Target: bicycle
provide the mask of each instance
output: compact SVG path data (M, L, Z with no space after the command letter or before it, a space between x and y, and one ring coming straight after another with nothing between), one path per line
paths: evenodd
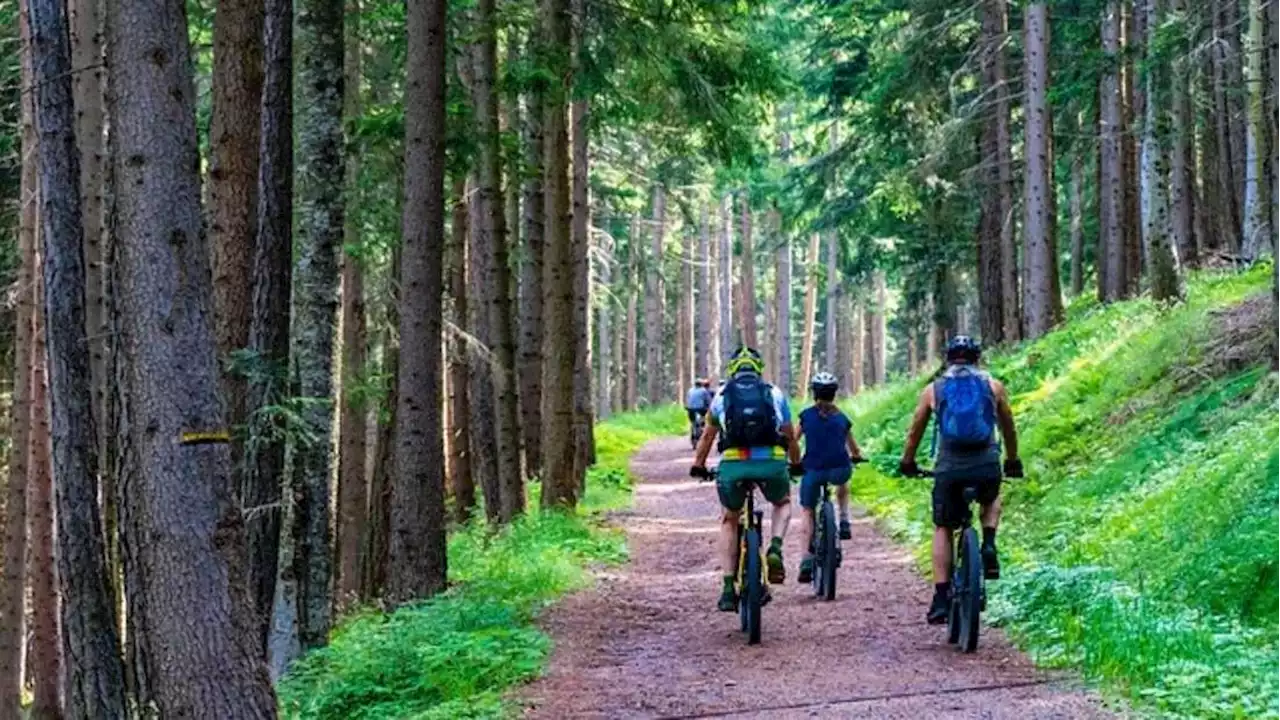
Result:
M762 609L771 599L763 553L762 530L763 512L755 510L756 483L748 483L747 491L738 526L738 553L735 586L739 599L739 613L741 624L741 631L747 634L749 646L759 644L761 640ZM713 482L719 477L719 468L708 470L702 481Z
M972 507L977 497L977 487L968 486L963 489L963 497L966 509L966 516L961 526L952 533L953 551L950 605L947 618L948 634L948 643L957 644L964 653L973 653L978 645L980 630L980 615L985 610L986 600L984 563L982 558L980 540L972 521L974 515ZM918 476L932 478L934 471L921 469Z
M690 435L691 445L695 451L705 430L705 413L696 413L694 422L692 424Z
M813 533L810 548L813 558L812 584L815 596L827 601L835 600L838 568L842 565L843 556L840 541L835 509L831 501L830 484L823 482L821 486L822 500L815 512ZM852 465L856 469L857 461Z

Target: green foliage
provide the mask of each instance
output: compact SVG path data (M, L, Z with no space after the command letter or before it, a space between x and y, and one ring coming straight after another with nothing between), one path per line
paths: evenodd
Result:
M1168 308L1144 299L1102 307L1088 299L1071 307L1066 325L1041 339L992 358L990 370L1007 384L1017 418L1028 479L1006 483L1002 544L1007 578L993 587L992 615L1045 664L1078 666L1109 689L1161 714L1182 717L1275 717L1278 711L1277 630L1277 476L1280 459L1276 444L1277 380L1263 368L1216 364L1212 341L1227 323L1221 314L1269 287L1269 264L1239 275L1202 274L1190 280L1187 304ZM857 435L881 471L863 470L854 481L855 496L883 520L890 531L916 548L923 568L930 532L927 484L885 475L901 449L907 422L922 381L895 384L851 403Z

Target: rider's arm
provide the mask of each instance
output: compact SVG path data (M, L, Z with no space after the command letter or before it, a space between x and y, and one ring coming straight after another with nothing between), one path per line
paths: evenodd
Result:
M999 381L992 379L991 384L996 403L997 418L1005 448L1007 459L1013 460L1019 459L1016 428L1006 388Z
M862 457L862 454L853 433L852 428L850 428L847 437L847 446L851 457L858 458Z
M794 465L801 463L801 456L800 445L795 428L790 422L784 424L779 428L780 432L788 441L787 450L788 458L788 462Z
M903 461L914 461L919 445L922 440L932 413L933 397L933 385L931 383L924 388L919 397L917 407L913 416L906 440L903 452Z
M695 454L694 465L698 467L705 467L706 461L719 430L718 426L713 422L709 422L706 427L701 437Z

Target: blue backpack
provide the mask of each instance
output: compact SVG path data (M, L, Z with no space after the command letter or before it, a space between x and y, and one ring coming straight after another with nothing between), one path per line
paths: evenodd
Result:
M990 446L995 430L995 400L989 382L985 376L967 369L963 369L951 376L942 378L935 383L935 398L937 410L937 432L943 443L949 449L971 451L984 449Z

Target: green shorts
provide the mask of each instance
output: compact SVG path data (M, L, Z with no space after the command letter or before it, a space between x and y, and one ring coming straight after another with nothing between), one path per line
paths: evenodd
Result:
M744 460L722 461L719 467L717 487L720 502L723 507L732 511L742 510L749 482L753 483L760 488L766 500L775 504L788 500L791 484L786 460L770 459Z

